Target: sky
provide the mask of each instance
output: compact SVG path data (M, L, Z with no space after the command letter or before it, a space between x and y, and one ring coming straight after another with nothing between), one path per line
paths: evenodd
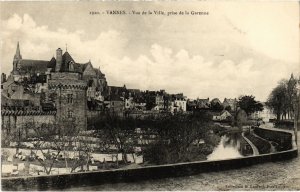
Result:
M50 60L58 47L68 51L76 62L84 63L90 60L95 68L100 68L106 76L109 85L120 86L126 84L126 88L136 88L144 90L158 90L163 89L171 93L183 93L190 98L235 98L241 95L254 95L259 101L265 101L271 91L281 79L290 77L291 72L299 76L299 3L295 1L242 1L238 2L230 1L150 2L81 2L0 2L0 17L1 21L0 42L1 53L0 57L1 71L8 74L12 69L12 63L18 40L19 42L23 59L29 59ZM185 11L190 15L155 15L154 11L174 12ZM127 15L110 15L105 13L111 10L125 11ZM131 11L152 11L153 15L133 15ZM208 12L208 15L191 15L191 12ZM91 11L102 13L91 16Z

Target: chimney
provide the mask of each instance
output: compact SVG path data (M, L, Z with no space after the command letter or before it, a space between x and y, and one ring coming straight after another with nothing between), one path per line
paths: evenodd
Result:
M55 71L58 72L60 71L62 63L62 49L60 48L59 47L56 51L56 64Z

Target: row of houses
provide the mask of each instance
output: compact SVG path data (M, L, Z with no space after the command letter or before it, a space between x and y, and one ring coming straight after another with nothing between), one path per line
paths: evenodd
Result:
M209 98L205 99L200 99L198 98L194 100L188 100L187 103L187 109L191 111L194 110L208 110L221 111L225 109L225 110L230 111L235 111L237 108L237 99L233 99L225 98L223 102L222 102L217 98L215 98L210 101L210 99Z
M197 99L193 100L189 99L181 93L179 94L168 94L165 90L155 91L148 91L150 90L143 91L136 89L128 89L125 84L123 87L108 86L108 97L103 97L103 101L104 108L112 112L119 114L123 114L124 112L128 114L135 114L139 113L148 114L153 114L169 112L173 114L177 112L186 112L198 110L205 110L210 111L213 120L225 120L232 117L232 113L237 110L237 99L233 99L225 98L222 103L217 97L211 100L209 98L205 99Z
M2 105L3 112L7 111L11 112L16 110L7 110L11 107L16 106L17 101L22 101L18 107L21 107L20 113L31 110L38 108L42 115L48 115L51 121L59 121L63 122L66 119L76 119L76 123L80 129L85 130L88 119L100 114L108 112L123 116L134 113L136 114L140 113L155 114L184 112L198 110L210 110L220 112L223 110L230 112L236 110L237 100L225 98L223 102L216 98L211 100L207 99L197 99L193 100L189 99L181 93L173 94L168 93L164 90L155 91L134 89L123 86L109 86L106 80L105 74L101 72L100 68L94 68L91 61L84 63L77 63L66 49L64 53L59 47L56 51L56 57L53 57L49 60L41 60L23 59L20 50L18 43L16 53L13 59L13 69L8 77L2 73L1 80L1 87ZM9 115L6 120L2 119L4 124L9 123L11 119L16 118ZM23 123L22 117L17 116L17 120L14 120L15 124ZM50 117L49 114L55 114Z
M164 112L176 113L177 112L186 112L187 108L186 107L187 98L182 93L178 94L170 94L163 90L157 91L153 91L145 90L147 91L142 91L138 89L128 89L125 84L123 87L108 86L108 95L103 97L103 101L104 109L118 113L127 112L127 113L141 111Z

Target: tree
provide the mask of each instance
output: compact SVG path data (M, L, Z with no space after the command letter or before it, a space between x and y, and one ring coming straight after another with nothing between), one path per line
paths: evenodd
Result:
M72 138L72 143L75 143L75 145L72 144L69 148L70 150L71 148L73 149L74 157L70 163L69 164L71 171L69 172L74 172L76 168L81 167L81 170L83 170L83 165L86 165L86 169L89 170L89 163L91 159L92 153L94 151L94 147L93 149L92 144L87 137L80 135L78 135Z
M146 101L146 110L150 110L154 108L156 106L155 101L155 96L149 95L147 95L145 99Z
M239 109L236 114L235 117L235 123L234 121L235 126L236 126L241 129L244 125L247 125L247 115L245 111L241 109Z
M250 95L246 95L239 97L238 104L239 107L245 111L247 115L251 115L253 113L258 111L262 111L263 110L263 106L260 102L256 101L254 96Z
M222 104L218 102L214 103L211 104L211 109L214 111L222 111L224 108Z
M286 107L286 88L284 84L279 84L278 86L274 88L269 96L268 100L267 101L267 106L271 108L272 109L274 114L276 114L277 120L279 120L281 119L281 115L285 113L284 112Z
M93 150L89 141L84 137L82 137L78 134L80 133L76 126L74 119L63 119L57 123L44 123L40 124L29 122L23 127L30 127L30 136L37 138L30 142L32 143L33 147L31 151L31 156L38 161L43 168L46 174L51 174L52 169L55 164L62 160L65 164L65 168L70 169L70 172L73 172L78 166L88 165L90 159L91 153ZM74 157L78 154L76 158L70 158L71 153L73 150Z
M290 80L289 78L289 80L284 79L279 82L277 86L273 89L268 98L267 102L267 106L271 109L272 109L273 113L276 114L277 120L280 120L284 118L292 118L294 114L295 110L294 107L294 103L296 99L297 95L297 82L298 80L294 78L292 73Z
M134 154L134 149L135 143L137 139L135 137L135 133L136 123L134 119L130 118L121 119L115 115L107 115L107 117L103 119L99 119L95 124L95 128L99 131L101 130L102 134L106 135L105 136L105 137L102 136L97 138L100 138L101 142L100 146L105 147L110 144L111 145L116 149L116 154L115 154L117 161L117 167L118 165L118 154L121 153L122 155L122 160L126 165L127 161L127 154Z
M31 127L34 132L35 137L36 135L36 140L32 141L33 147L31 151L31 156L33 156L37 159L41 166L43 166L45 173L49 175L50 174L53 167L59 156L63 150L64 144L61 140L57 135L57 130L58 126L56 126L53 124L46 124L44 123L40 125L35 124L31 126ZM38 156L39 152L43 156ZM51 153L50 151L51 148Z
M232 111L231 106L229 106L229 105L225 107L225 110L230 111Z
M283 80L278 83L278 84L272 91L269 96L267 102L267 106L272 109L273 113L276 114L277 120L281 120L281 117L286 117L286 116L289 112L289 110L293 110L293 106L292 108L293 102L293 95L291 95L290 91L288 91L288 82L285 80Z
M293 76L293 74L292 73L290 80L286 82L287 92L287 112L288 118L291 118L293 116L294 112L294 107L293 103L295 99L295 98L297 95L297 90L296 85L297 87L297 81Z
M206 145L210 142L206 141L209 137L209 131L212 127L209 116L203 113L198 114L188 115L178 114L171 116L167 116L163 118L152 121L151 126L150 124L152 130L157 133L156 141L147 146L146 147L144 153L143 151L145 161L156 164L161 164L182 162L191 161L201 158L202 160L204 155L203 148L199 147L201 140L205 140Z

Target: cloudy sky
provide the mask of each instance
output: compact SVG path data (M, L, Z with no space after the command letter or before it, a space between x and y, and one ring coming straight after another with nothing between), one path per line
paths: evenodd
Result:
M288 78L292 72L299 75L299 6L297 2L263 1L239 2L195 1L191 2L55 2L0 2L1 27L1 55L0 59L2 72L9 73L12 69L12 62L17 42L20 42L21 52L23 59L37 59L50 60L59 46L64 50L67 43L68 51L76 62L86 62L90 59L94 67L99 67L106 75L109 85L125 86L133 88L156 90L163 89L171 93L182 92L191 98L237 97L244 94L252 94L258 99L264 101L277 82L283 78ZM106 10L125 10L127 14L132 11L183 11L192 12L207 11L210 15L186 15L182 16L150 15L109 15L105 14L95 15L90 15L90 11L106 12Z

